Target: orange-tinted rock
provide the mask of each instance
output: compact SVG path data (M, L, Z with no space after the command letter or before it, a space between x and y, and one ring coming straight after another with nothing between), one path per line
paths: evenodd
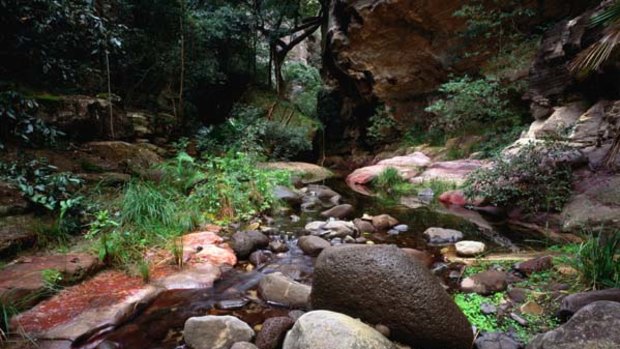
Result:
M55 270L61 273L62 278L61 283L76 282L96 271L100 266L96 257L88 254L70 254L68 255L59 255L41 256L23 257L17 260L0 271L0 300L5 303L12 304L19 307L26 307L34 305L45 294L46 286L43 274L45 270Z

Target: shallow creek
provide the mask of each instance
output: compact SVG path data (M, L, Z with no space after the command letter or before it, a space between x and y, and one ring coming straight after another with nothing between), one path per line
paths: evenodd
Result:
M292 220L288 214L274 217L272 224L280 233L270 238L285 241L289 248L288 252L275 254L273 260L254 268L246 261L240 261L236 267L226 271L212 288L193 290L172 290L164 292L134 317L118 328L95 335L82 344L80 348L184 348L181 332L186 319L193 316L214 315L235 315L253 327L260 324L269 317L284 316L291 310L274 304L268 304L261 299L256 290L259 281L267 273L279 271L302 283L311 284L314 258L304 255L297 245L297 239L308 222L321 219L318 212L293 212L301 217L298 221ZM483 241L490 252L505 252L519 248L503 236L507 233L501 225L489 223L476 213L459 208L449 208L436 204L413 208L417 205L417 198L410 198L416 204L412 206L406 201L391 202L359 194L351 190L340 180L330 180L324 184L342 194L342 203L349 203L355 207L355 217L360 217L365 213L372 215L387 213L398 219L400 223L408 225L408 231L397 235L389 235L384 231L364 237L378 244L385 243L428 251L434 258L433 272L442 279L450 292L456 285L455 272L462 269L458 263L444 263L444 258L440 252L441 247L427 245L421 233L429 227L439 227L460 230L465 234L465 239Z

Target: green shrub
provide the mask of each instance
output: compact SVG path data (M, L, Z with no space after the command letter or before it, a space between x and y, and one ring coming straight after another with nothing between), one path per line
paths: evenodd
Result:
M367 129L367 134L369 142L374 145L391 141L395 139L399 134L396 120L393 117L385 107L379 106L374 114L369 118L369 125Z
M63 133L49 126L36 116L39 105L35 100L27 98L15 91L0 92L0 124L2 124L2 129L0 129L0 149L4 149L4 142L7 140L13 140L28 145L35 145L52 144L56 141L57 137L63 135Z
M509 96L511 92L510 87L503 86L498 80L490 78L479 79L475 80L467 76L456 78L440 86L439 91L444 97L436 101L424 110L437 116L432 127L440 129L453 134L458 130L474 123L487 124L500 122L511 125L518 124L520 119L519 114L511 103Z
M317 97L322 85L322 80L318 69L310 65L304 64L300 62L293 62L285 65L283 71L285 81L289 84L297 84L301 89L301 91L292 91L291 96L291 100L303 114L310 117L317 118Z
M590 287L594 289L605 288L615 288L620 287L620 261L618 257L620 254L620 231L606 232L601 230L596 237L590 233L588 240L581 244L577 253L577 258L572 260L575 268L580 271L583 281Z
M223 155L228 152L240 152L264 155L272 159L285 160L290 159L302 152L312 150L312 145L309 135L310 131L307 127L290 125L285 122L267 119L267 110L250 106L237 105L232 113L233 117L218 125L201 128L196 135L197 149L204 154L210 154Z
M464 185L466 195L471 198L484 197L494 205L506 208L521 208L529 212L555 212L560 211L568 200L572 192L572 171L570 165L564 163L559 159L566 151L565 147L556 143L549 143L542 148L530 144L525 146L514 156L507 157L497 156L491 168L480 168L469 175Z

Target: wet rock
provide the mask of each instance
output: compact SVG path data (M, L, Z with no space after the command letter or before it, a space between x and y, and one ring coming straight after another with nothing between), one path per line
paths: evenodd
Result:
M389 327L395 339L415 347L432 349L447 348L468 348L473 339L471 328L466 318L442 288L435 277L420 263L413 262L407 254L395 246L387 245L347 245L325 249L318 257L315 268L312 292L312 304L314 309L326 309L346 314L373 324L382 324Z
M275 253L283 253L288 251L289 249L288 245L285 243L281 241L271 241L269 244L269 249Z
M477 349L521 349L522 345L518 342L513 339L509 336L503 333L484 333L476 339L475 344Z
M262 233L258 231L248 231L244 232L236 232L232 237L233 249L239 258L245 258L249 256L251 252L257 249L267 247L270 241L268 237Z
M293 321L297 321L305 312L301 310L292 310L287 314Z
M471 257L476 256L484 252L486 248L486 246L484 243L475 241L460 241L455 244L455 248L458 255L465 257Z
M267 275L260 280L258 290L263 299L269 302L296 308L308 308L311 287L294 281L279 272Z
M302 201L302 196L295 191L285 186L280 185L273 188L273 193L274 197L279 200L283 201L290 205L294 206L296 205L300 205Z
M600 290L576 293L568 296L563 299L558 314L559 318L566 320L582 308L596 301L607 301L620 302L620 288L615 288L611 289Z
M258 349L253 343L249 342L238 342L234 344L229 348L231 349Z
M263 250L259 250L250 254L249 259L249 260L253 265L258 266L268 262L273 258L273 254L271 251Z
M314 221L305 225L304 229L309 232L313 235L322 235L325 231L324 227L327 223L324 221Z
M332 238L336 237L343 238L349 235L355 235L355 227L353 223L344 221L334 220L327 222L323 228L329 232L327 235L328 238Z
M511 301L512 301L517 304L522 303L527 299L527 290L522 288L518 288L512 287L507 293L507 294Z
M322 200L329 200L335 197L339 197L341 195L328 187L323 185L310 185L306 187L308 193L312 195L317 197Z
M497 312L497 307L494 305L490 303L482 303L480 306L480 310L483 314L487 315L494 314Z
M537 315L541 315L545 312L544 311L542 307L536 303L532 301L528 301L528 302L520 306L519 309L522 314Z
M46 281L43 275L44 271L54 270L60 273L63 281L77 282L91 275L100 269L101 265L97 257L87 254L69 254L65 255L33 256L20 258L0 270L0 301L5 304L11 304L19 308L28 307L34 305L45 295L47 286Z
M205 316L201 317L191 317L185 322L183 334L185 342L193 349L229 349L235 342L249 342L254 336L254 332L249 325L235 317L231 316Z
M218 309L227 310L238 309L242 308L249 303L249 300L245 299L234 299L232 300L223 300L219 301L215 304Z
M600 348L609 349L620 347L620 331L616 331L620 326L620 303L608 301L597 301L586 306L580 309L567 323L556 329L534 337L527 347L527 349L567 349Z
M273 317L265 320L260 331L257 335L255 343L258 349L275 349L281 346L284 340L287 331L294 325L295 321L289 317Z
M387 234L391 236L396 236L400 234L399 230L391 229L387 231Z
M429 253L427 251L423 251L411 248L401 248L402 251L406 253L409 257L425 266L428 268L432 267L433 261L433 256Z
M206 264L210 264L218 266L225 264L233 266L238 262L233 250L224 242L223 238L217 235L214 231L219 231L220 227L211 227L213 231L202 231L183 235L181 239L183 248L183 258L184 264L194 267L198 267Z
M384 337L389 338L391 333L389 328L386 326L381 324L377 324L376 326L375 324L375 329L384 336Z
M394 226L393 229L399 232L403 233L408 231L409 229L410 228L406 225L404 224L401 224Z
M483 295L489 295L498 292L504 291L507 287L507 282L508 274L504 272L495 270L487 270L467 278L462 281L460 287L465 292L477 293Z
M322 250L331 246L329 242L319 237L315 236L303 236L298 239L298 244L301 250L306 254L312 256L317 256Z
M317 310L305 314L299 318L291 330L287 334L284 342L283 349L305 349L328 348L351 349L371 348L374 349L394 349L394 345L380 333L371 327L361 322L346 315L324 310Z
M357 218L353 220L353 223L357 229L360 233L374 233L376 230L374 226L369 222L365 220L359 219L361 218Z
M37 233L35 226L38 221L36 220L35 215L29 215L11 216L2 218L0 221L0 257L13 254L18 250L31 246L36 241Z
M553 267L552 256L543 256L518 263L514 265L514 269L526 275L529 275L535 272L539 272L551 269Z
M367 239L363 237L360 237L355 239L355 242L359 244L366 244L368 240Z
M349 235L347 235L343 240L344 244L345 243L351 244L356 243L356 239Z
M24 198L20 190L14 186L8 183L4 182L0 182L0 217L12 215L22 214L26 212L29 207L28 201Z
M426 230L423 234L425 238L429 241L429 244L436 245L441 245L452 244L457 242L463 239L463 233L459 231L451 229L447 229L435 227L431 227Z
M372 217L372 224L377 230L382 231L388 230L390 228L394 226L398 225L399 222L393 217L387 214L383 214L376 216Z
M338 219L342 219L350 217L354 213L354 209L352 205L348 204L343 204L334 207L328 210L321 212L320 216L328 218L331 217Z

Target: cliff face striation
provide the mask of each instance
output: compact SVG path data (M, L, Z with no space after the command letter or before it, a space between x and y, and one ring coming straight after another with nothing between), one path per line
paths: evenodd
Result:
M466 23L463 18L457 18L453 14L463 5L463 1L453 0L436 1L430 0L334 0L332 4L324 60L326 71L333 89L331 101L335 100L341 105L336 115L342 123L328 122L328 128L332 123L331 138L345 139L359 137L360 132L351 129L353 124L364 127L368 118L372 113L372 107L378 100L392 107L397 118L406 118L422 110L428 94L432 92L452 74L459 74L477 70L487 57L483 55L466 55L476 43L469 42L457 33L465 29ZM539 15L531 20L534 25L561 18L584 9L583 1L574 0L568 1L551 0L547 1L529 1Z

